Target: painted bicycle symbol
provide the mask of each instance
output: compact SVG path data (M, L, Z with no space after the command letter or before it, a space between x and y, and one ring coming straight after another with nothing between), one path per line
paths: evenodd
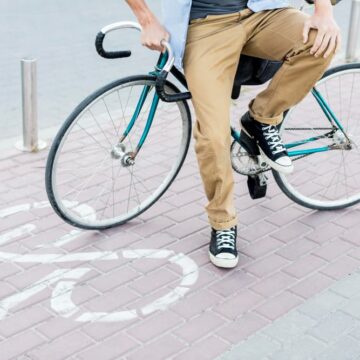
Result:
M109 261L118 260L122 257L131 260L144 260L148 259L159 260L165 259L170 263L181 267L182 277L180 284L171 291L139 309L135 309L113 312L90 312L81 310L72 300L73 291L82 279L92 268L80 267L72 269L61 268L56 270L23 290L0 300L0 320L4 319L12 309L48 288L53 287L50 302L51 307L56 313L65 318L73 318L74 321L83 322L118 322L136 319L140 316L145 316L159 310L164 310L185 296L190 290L191 286L195 284L198 278L198 266L192 259L181 253L177 254L173 251L164 249L125 249L118 251L81 252L68 254L49 253L33 254L19 254L0 251L0 261L7 263L65 264L76 261ZM29 223L0 234L0 247L16 239L25 235L31 236L36 229L34 224ZM45 201L31 204L24 204L0 210L0 220L23 212L50 207L49 203ZM74 229L51 244L54 248L58 248L77 239L85 231ZM90 213L91 209L82 205L77 207L74 203L70 204L76 211ZM44 248L49 246L43 245Z

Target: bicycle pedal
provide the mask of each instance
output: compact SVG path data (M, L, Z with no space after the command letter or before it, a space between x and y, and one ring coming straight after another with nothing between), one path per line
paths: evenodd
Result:
M241 146L246 150L249 155L254 156L259 156L260 154L256 141L248 136L245 132L246 131L241 130L240 135L240 139L239 141Z
M253 176L248 176L248 181L247 181L249 192L250 195L252 199L258 199L262 198L266 196L267 188L267 179L265 175L263 174L259 174L261 175Z

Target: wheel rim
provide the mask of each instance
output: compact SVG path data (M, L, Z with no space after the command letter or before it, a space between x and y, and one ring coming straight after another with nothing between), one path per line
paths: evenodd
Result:
M66 219L81 227L92 228L104 228L123 223L143 212L161 196L175 177L185 157L189 140L189 122L187 109L184 103L159 103L149 134L133 165L125 167L127 157L135 150L143 131L155 92L153 80L138 80L124 83L108 90L86 105L75 117L61 137L54 157L51 174L52 192L58 209ZM130 132L119 148L119 139L129 124L145 84L152 87L139 116ZM90 209L89 213L76 211L68 204L75 204ZM166 91L170 93L175 91L168 87Z
M353 68L338 71L325 77L318 82L316 86L340 121L353 144L352 150L346 150L342 144L344 137L342 132L338 130L333 139L324 139L301 147L298 149L327 146L334 143L343 148L341 149L328 151L310 155L294 162L295 168L294 174L286 175L278 173L277 175L290 196L295 200L299 200L304 205L309 205L316 208L338 208L360 202L360 107L356 107L356 103L360 96L360 68ZM325 133L327 128L331 130L330 124L313 96L310 94L301 102L287 113L282 128L282 136L285 143L307 138Z

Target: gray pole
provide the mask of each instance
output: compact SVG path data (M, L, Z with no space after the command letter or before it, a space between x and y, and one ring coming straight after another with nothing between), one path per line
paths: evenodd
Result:
M37 121L38 117L37 108L37 63L36 59L23 59L21 62L22 90L23 127L23 139L22 143L18 143L17 147L23 151L32 152L36 152L46 147L46 144L38 139L38 126Z
M351 17L349 30L348 43L346 55L346 59L348 62L355 61L359 55L357 52L359 51L360 43L359 45L360 39L360 0L352 0Z

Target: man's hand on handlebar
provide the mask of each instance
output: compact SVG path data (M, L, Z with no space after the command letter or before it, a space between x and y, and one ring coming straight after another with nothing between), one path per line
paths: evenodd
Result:
M161 45L161 41L164 40L169 41L170 35L165 29L158 21L155 17L152 21L147 24L142 25L143 31L142 29L141 41L142 45L150 49L164 52L167 49Z
M169 41L170 35L150 10L146 4L144 0L125 0L129 5L137 18L142 27L142 32L141 41L142 45L147 47L152 50L165 51L165 48L161 45L161 41L164 40Z

